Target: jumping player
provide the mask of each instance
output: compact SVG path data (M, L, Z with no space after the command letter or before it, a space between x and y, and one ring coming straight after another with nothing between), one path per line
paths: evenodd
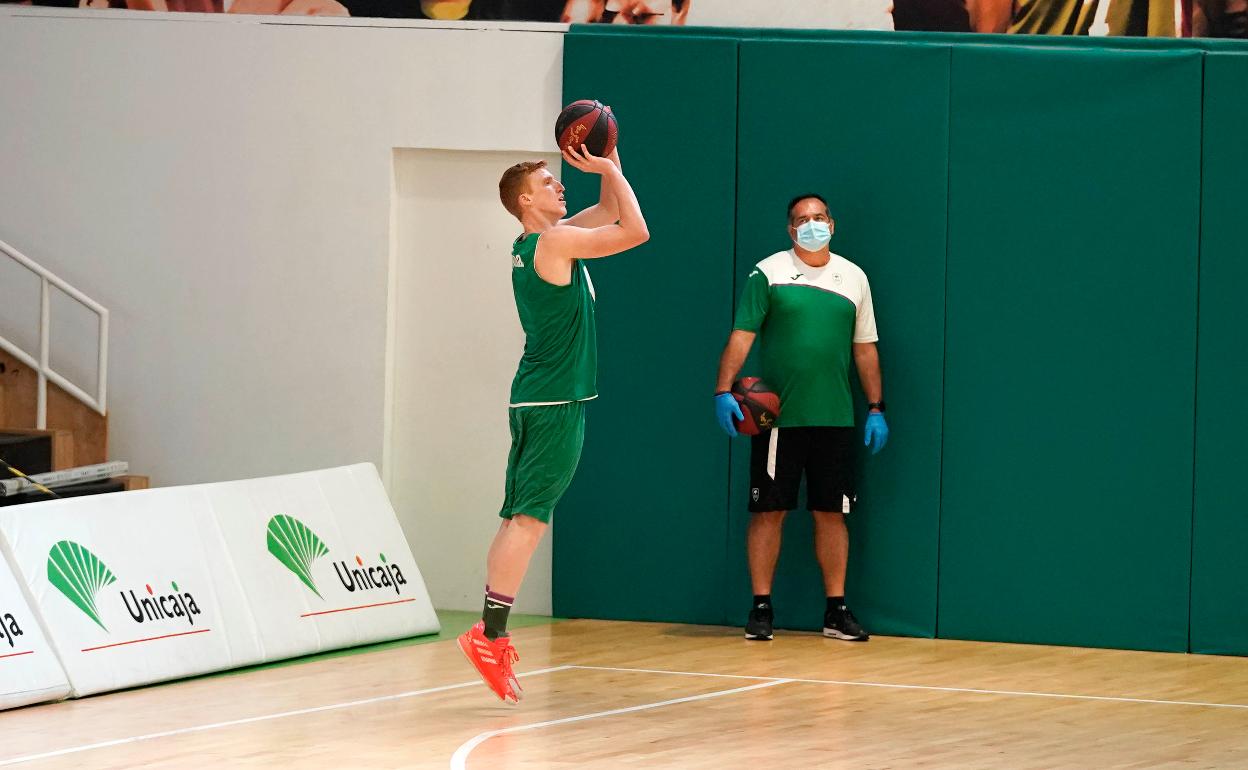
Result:
M564 188L542 161L517 163L503 174L499 185L502 204L524 226L512 249L512 282L517 310L527 341L510 391L509 420L512 441L508 459L502 522L488 552L485 602L482 620L458 638L458 645L493 692L503 701L517 703L522 693L511 667L519 658L506 632L507 618L533 553L549 525L553 510L573 479L583 447L585 402L596 398L597 351L594 289L583 260L612 256L648 241L649 233L634 192L621 171L618 154L595 157L582 145L581 150L564 150L564 158L574 169L602 176L600 202L565 220Z

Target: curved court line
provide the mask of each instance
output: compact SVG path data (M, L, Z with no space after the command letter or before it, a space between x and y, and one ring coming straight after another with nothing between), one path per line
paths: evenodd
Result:
M478 679L473 681L441 686L353 701L195 726L106 741L37 754L27 755L0 760L0 767L57 757L99 749L135 743L160 738L176 736L217 729L359 706L454 690L484 684ZM570 666L558 666L520 673L520 677L534 676L565 670Z
M756 676L632 668L572 665L567 668L574 669L693 676L765 681L772 682L788 682L929 691L993 695L1041 697L1063 699L1203 707L1237 709L1248 709L1248 704L1206 702L1072 694L1041 692L1000 690L870 682Z
M779 685L799 680L775 678L768 681L732 689L673 699L664 701L529 724L481 733L459 747L454 754L450 762L450 770L464 770L468 756L477 746L494 737L507 734L597 718L664 707L671 705L702 700ZM596 669L591 666L568 666L564 668ZM615 669L622 671L629 671L632 669Z

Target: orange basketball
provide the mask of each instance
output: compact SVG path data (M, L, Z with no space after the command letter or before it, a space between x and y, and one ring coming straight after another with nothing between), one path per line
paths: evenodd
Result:
M558 145L561 151L570 147L579 151L583 143L592 155L607 156L614 150L618 135L618 125L612 110L596 100L578 100L566 106L559 115L555 125L555 134Z
M752 436L774 427L780 413L780 397L757 377L745 377L734 383L730 392L739 403L744 420L733 420L739 433Z

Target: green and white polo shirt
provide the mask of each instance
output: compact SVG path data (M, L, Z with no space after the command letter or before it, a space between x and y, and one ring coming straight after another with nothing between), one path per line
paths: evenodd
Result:
M851 426L855 425L850 383L853 343L877 342L878 338L869 284L865 273L857 266L833 252L826 266L812 269L790 250L774 254L758 263L748 277L735 318L734 329L759 333L763 380L780 394L782 408L777 427L826 426Z

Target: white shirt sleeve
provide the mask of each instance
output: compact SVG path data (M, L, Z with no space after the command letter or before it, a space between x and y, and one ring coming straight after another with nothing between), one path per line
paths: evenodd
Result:
M869 343L878 341L878 335L870 287L866 276L864 272L860 275L861 287L861 300L857 309L853 343Z

